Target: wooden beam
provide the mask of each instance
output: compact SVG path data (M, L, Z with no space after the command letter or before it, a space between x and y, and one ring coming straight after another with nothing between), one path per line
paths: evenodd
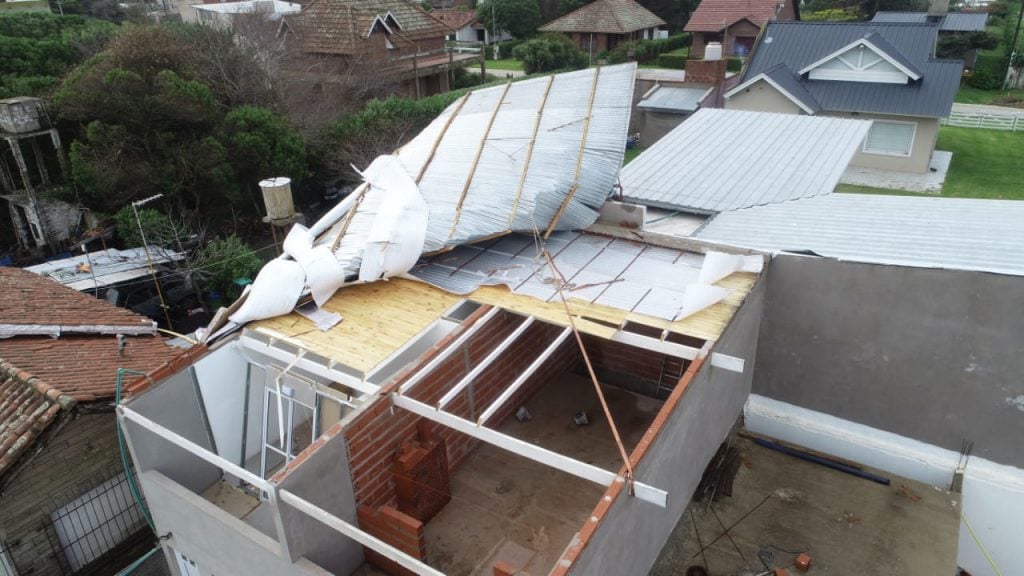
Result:
M578 188L581 175L583 158L584 158L590 122L592 116L593 110L601 67L599 64L595 69L588 105L587 113L584 119L583 129L574 180L574 183L559 209L552 219L544 235L544 240L548 239L573 198Z
M255 474L215 454L123 405L119 405L117 410L122 419L130 421L174 444L205 461L238 478L262 490L268 490L269 486L267 482Z
M296 360L296 353L275 347L271 342L264 342L251 336L244 334L238 340L245 349L258 353L263 354L278 361L290 364L294 361L293 367L344 385L364 394L375 394L379 390L378 386L364 381L352 375L333 368L305 357L300 358ZM309 350L304 347L297 347L301 350Z
M688 360L693 360L706 354L705 350L646 336L623 330L619 330L610 338L613 341ZM724 354L712 352L710 362L712 366L743 374L745 361L743 359Z
M515 330L500 343L467 374L448 391L440 400L437 405L437 409L442 409L469 385L510 346L533 324L535 318L531 316L526 318Z
M508 80L502 93L490 116L469 171L456 207L452 225L448 237L449 240L454 237L461 214L463 205L474 177L488 137L497 115L511 87L512 81Z
M460 99L456 107L446 120L442 128L439 132L422 167L415 178L415 182L419 184L433 159L437 149L455 118L461 111L463 107L473 93L473 91L469 91Z
M383 541L286 490L279 490L277 494L279 500L345 536L395 562L404 568L422 576L445 576L443 572L437 570L418 559L398 549Z
M400 395L406 393L410 390L454 352L499 312L501 308L493 307L469 327L444 349L440 351L428 362L400 386L397 393Z
M474 422L464 419L405 396L392 394L392 399L395 405L408 411L513 453L603 486L609 486L615 482L625 482L624 478L614 473L538 446L481 426L477 426ZM668 495L666 491L633 480L632 485L634 494L637 498L666 508Z
M560 346L572 333L571 328L566 327L562 331L534 361L520 374L484 412L477 421L477 426L483 426L494 414L543 364Z

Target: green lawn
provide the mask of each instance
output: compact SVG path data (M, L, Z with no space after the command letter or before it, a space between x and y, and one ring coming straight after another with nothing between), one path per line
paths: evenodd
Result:
M961 87L956 96L956 102L971 104L1013 105L1019 107L1024 107L1024 90L1011 90L1007 91L999 90L983 90L966 85Z
M676 55L688 57L690 48L689 46L685 46L665 53L663 54Z
M507 59L493 60L487 60L486 65L487 69L504 70L508 70L523 71L522 62L512 58L505 58Z
M1015 132L941 126L936 149L954 152L952 163L941 195L964 197L1016 199L1024 200L1024 132Z
M625 156L623 161L623 165L626 165L634 159L645 150L641 147L635 147L637 148L625 149Z
M941 195L945 197L961 197L1024 200L1024 143L1024 132L1014 132L941 126L936 149L953 152L953 159ZM922 193L841 184L836 187L836 192L917 196L934 196L934 194Z

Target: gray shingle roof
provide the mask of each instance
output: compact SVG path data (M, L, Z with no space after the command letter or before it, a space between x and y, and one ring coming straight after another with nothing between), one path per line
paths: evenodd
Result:
M831 193L868 131L870 122L829 117L717 109L701 109L623 168L620 178L625 200L653 207L701 213L711 213Z
M960 80L962 60L932 60L931 55L938 34L936 25L916 24L802 22L770 22L747 67L744 81L782 65L796 72L865 36L880 49L900 55L899 62L909 64L921 75L921 80L907 84L864 83L800 79L800 83L825 110L836 111L881 113L916 116L943 117L949 114Z
M716 216L694 236L700 239L767 251L812 252L820 255L861 262L986 271L1024 276L1024 255L1019 242L1024 225L1024 201L847 194L831 194L823 196L723 213Z
M665 21L645 8L634 0L596 0L578 9L539 27L541 31L561 32L565 33L584 32L626 34L640 30L667 25Z
M989 14L983 12L975 13L954 12L944 15L939 22L940 31L961 32L980 32L985 30ZM893 23L928 23L928 14L924 12L890 12L882 11L875 14L872 22Z

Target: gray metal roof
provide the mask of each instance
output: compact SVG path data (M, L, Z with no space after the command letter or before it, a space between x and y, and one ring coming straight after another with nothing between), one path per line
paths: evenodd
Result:
M101 288L148 275L148 262L144 247L123 250L109 249L47 262L25 268L25 270L48 277L61 284L80 291ZM155 246L150 246L150 255L155 265L181 260L185 257L180 253Z
M859 23L809 22L770 22L748 65L743 82L782 64L795 72L860 39L872 35L869 40L878 45L884 42L887 53L898 53L900 63L910 63L921 76L921 80L907 84L889 84L810 80L801 77L800 82L825 110L937 117L948 117L960 80L963 61L931 59L931 53L936 41L938 29L935 25L867 22Z
M954 12L945 14L939 21L939 27L940 31L961 32L981 32L985 30L989 14L983 12L973 13ZM875 14L872 22L893 23L929 23L928 14L924 12L894 12L880 11Z
M765 75L809 109L815 113L821 109L821 105L817 100L803 85L798 77L787 66L780 64L766 71Z
M558 232L541 244L531 235L515 234L474 245L462 245L450 251L424 260L410 271L413 276L427 283L456 294L469 294L482 285L506 285L515 293L550 302L558 299L551 271L538 249L542 247L549 251L558 269L568 283L567 297L673 321L693 313L693 299L704 291L701 271L705 264L706 255L634 241L576 232ZM716 301L727 296L729 289L711 289L710 299Z
M863 37L865 41L869 42L888 56L910 71L919 76L921 75L921 71L917 67L913 61L906 57L880 34L876 31L872 31Z
M717 109L701 109L623 168L620 177L624 196L629 201L655 207L701 213L717 212L831 193L870 128L870 122L827 117Z
M660 86L638 103L637 107L641 109L673 113L689 113L698 109L700 102L710 89L704 88L700 89Z
M819 255L854 261L926 267L977 270L1024 276L1024 251L1020 248L1024 235L1024 201L849 194L841 193L719 214L694 236L700 239L765 251L812 252Z

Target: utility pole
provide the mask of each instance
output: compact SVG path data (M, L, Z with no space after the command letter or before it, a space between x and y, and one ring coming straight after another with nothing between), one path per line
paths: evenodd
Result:
M168 329L174 330L169 314L169 311L163 296L162 291L153 263L137 207L146 204L154 200L161 198L164 194L159 194L131 203L135 215L147 260L149 271L158 295L162 310L163 310Z

